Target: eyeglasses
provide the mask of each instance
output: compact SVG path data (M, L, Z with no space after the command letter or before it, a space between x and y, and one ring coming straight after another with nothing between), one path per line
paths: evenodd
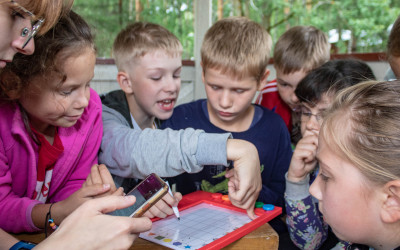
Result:
M29 11L14 0L10 0L6 2L9 2L14 10L25 18L30 18L32 27L30 30L28 27L24 27L21 31L20 37L26 37L26 41L24 43L22 47L22 49L24 49L33 37L36 35L44 21L44 19L37 18L33 13Z
M304 121L309 121L313 115L314 117L315 115L316 120L318 121L322 121L323 117L324 116L320 113L316 114L314 114L309 111L306 112L302 111L301 114L301 120Z
M308 108L304 107L298 107L300 108L295 108L294 111L300 115L302 123L303 122L308 122L311 118L312 116L316 116L315 117L318 122L322 122L323 116L323 114L321 113L313 114Z

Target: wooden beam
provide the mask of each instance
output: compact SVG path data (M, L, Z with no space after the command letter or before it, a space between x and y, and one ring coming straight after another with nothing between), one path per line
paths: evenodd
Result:
M194 47L195 67L195 72L194 95L194 100L200 99L202 98L206 98L204 87L201 76L202 72L200 63L201 59L200 52L202 42L205 34L208 29L212 24L212 0L195 0L194 13L195 11L195 25L194 29L195 33Z

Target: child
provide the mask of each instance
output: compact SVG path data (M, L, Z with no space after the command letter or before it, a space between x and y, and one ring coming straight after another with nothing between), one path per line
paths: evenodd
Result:
M356 60L334 60L326 63L320 67L311 71L299 84L295 92L301 104L301 128L302 138L298 143L294 152L286 178L286 184L285 199L287 215L287 222L291 238L295 245L303 249L318 249L328 237L328 227L323 221L321 215L317 213L316 206L308 191L309 184L314 178L314 169L318 168L318 163L316 157L318 142L318 134L323 120L322 115L331 105L332 100L338 91L368 79L376 79L372 71L366 63Z
M76 14L72 12L56 25L54 29L36 40L36 52L31 56L17 54L12 64L3 69L1 80L5 97L1 98L0 115L3 119L0 128L1 142L0 159L0 227L8 232L37 231L44 228L47 223L46 214L51 211L51 217L57 225L70 213L83 202L109 190L111 185L93 185L85 182L93 166L97 169L97 153L100 146L102 132L101 113L101 102L96 93L90 89L89 83L94 74L95 54L93 38L88 25Z
M390 73L386 76L387 80L396 79L400 78L400 15L396 20L392 27L389 37L388 43L387 46L387 59L390 65L391 69L392 70L387 73Z
M317 156L320 166L319 174L310 188L310 192L319 202L319 209L337 237L345 241L366 245L375 249L399 249L400 243L400 170L399 165L400 129L400 81L380 82L371 81L358 84L345 90L336 98L326 116L320 132Z
M298 136L297 127L292 125L298 122L292 119L292 112L298 105L298 100L294 92L300 80L306 76L308 72L326 62L330 59L330 45L327 36L320 30L312 26L295 26L286 31L278 40L275 45L273 57L274 61L274 67L276 71L276 80L272 81L265 85L256 99L256 103L277 113L282 117L288 129L292 136L292 140L295 144L298 140Z
M202 78L206 89L207 99L200 100L178 106L171 118L162 125L175 129L183 129L190 127L212 133L222 133L231 132L234 138L246 140L254 144L258 149L262 172L262 188L258 200L264 203L269 203L279 206L283 206L284 174L288 168L292 153L291 151L289 134L284 124L278 115L260 106L251 104L257 90L261 88L266 80L269 73L267 67L271 45L271 37L259 24L242 17L223 19L215 23L206 33L201 50L201 62L203 73ZM198 173L192 174L183 174L175 178L178 192L185 194L201 189L205 191L226 193L227 189L226 181L224 174L226 166L215 165L209 166Z
M181 57L182 47L178 39L170 32L159 25L148 23L138 22L128 26L119 33L114 43L113 50L118 70L117 79L122 90L112 92L102 98L103 104L103 118L104 132L98 161L107 165L113 175L117 185L128 189L135 184L135 180L125 178L142 178L153 172L162 177L174 176L184 172L198 172L206 165L210 163L227 165L227 160L235 161L235 171L240 179L239 187L233 185L230 194L233 204L248 209L249 215L253 217L254 204L261 186L259 163L255 147L249 143L241 140L229 139L230 134L208 134L200 130L189 129L177 131L153 129L158 127L157 119L166 119L171 116L180 88Z

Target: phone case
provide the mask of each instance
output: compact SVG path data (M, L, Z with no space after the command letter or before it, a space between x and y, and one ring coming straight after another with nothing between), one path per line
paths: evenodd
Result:
M162 182L162 189L161 189L155 194L142 206L134 213L130 216L135 218L141 216L148 210L164 196L168 191L168 185L159 177L155 174L154 173L150 175L153 175L161 184ZM146 179L144 180L137 185L138 186L145 182L145 180L150 177L146 177Z

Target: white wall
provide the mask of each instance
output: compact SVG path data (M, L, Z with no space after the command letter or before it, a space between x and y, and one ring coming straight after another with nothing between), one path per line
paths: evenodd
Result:
M115 65L111 64L97 64L95 68L95 75L91 83L92 88L96 90L100 94L108 92L112 90L119 89L119 86L116 80L117 70ZM189 102L194 100L195 78L195 66L183 66L181 75L182 83L181 89L178 100L177 104ZM374 73L378 80L383 80L384 76L386 72L389 67L388 63L384 61L374 61L366 63L372 68ZM269 80L275 79L276 73L273 65L269 65L268 68L270 71ZM201 89L203 84L201 81L197 87ZM205 98L205 92L204 92L204 96L200 96L196 99Z

